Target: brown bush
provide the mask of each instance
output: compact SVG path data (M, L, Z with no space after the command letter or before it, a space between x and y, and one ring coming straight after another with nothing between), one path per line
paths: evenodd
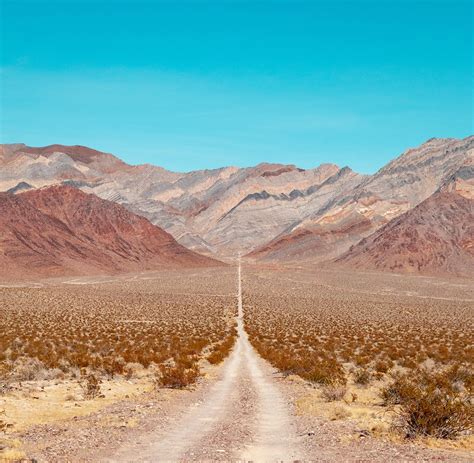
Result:
M11 372L10 378L15 381L31 381L42 378L45 369L45 365L40 361L36 358L21 357L16 360L14 364L13 368Z
M101 391L101 386L100 388L101 380L97 376L91 373L87 374L83 371L83 377L79 383L83 391L84 399L93 399L99 396Z
M374 368L376 372L381 373L387 373L389 369L393 366L393 362L389 360L379 360L375 362Z
M61 285L44 288L0 288L0 378L20 381L60 377L59 370L70 377L77 378L79 369L84 368L99 375L122 375L130 377L133 373L127 365L139 363L144 369L166 362L171 356L188 368L192 368L197 359L203 357L210 346L219 345L216 361L220 361L227 354L234 327L231 308L236 296L230 291L235 282L235 274L222 272L215 278L182 275L179 279L172 273L158 275L152 280L122 281L105 285L89 285L79 286Z
M323 399L329 402L343 400L344 397L347 391L346 385L336 381L324 385L321 390L321 392Z
M234 327L229 336L221 343L219 343L215 346L213 348L210 354L208 355L207 360L212 364L217 364L223 361L229 354L235 342L236 332Z
M410 438L418 436L429 436L446 439L454 438L464 432L472 430L474 419L474 407L468 394L458 391L455 387L447 371L435 372L420 369L413 372L410 376L400 374L395 377L391 384L382 390L382 397L385 404L400 404L396 410L397 418L396 427L403 431L406 437Z
M341 365L353 364L362 370L353 377L356 383L365 384L372 378L382 380L391 370L399 368L415 369L423 362L433 362L437 366L448 365L454 361L470 363L473 356L474 335L467 327L472 326L473 315L464 302L453 300L426 299L406 297L400 299L395 291L391 294L376 295L358 291L346 290L339 280L340 276L332 273L317 273L304 269L297 273L275 272L260 278L262 270L258 271L258 278L247 278L244 287L245 324L251 342L261 355L285 375L296 374L315 383L324 384L347 375ZM466 372L462 369L453 376L464 377L458 386L472 391L472 376L465 378ZM405 281L399 281L400 289L405 290ZM329 286L314 282L329 280ZM352 284L348 278L348 287Z
M310 367L297 370L297 374L313 383L326 385L330 385L335 383L344 384L346 383L346 378L341 365L335 359L328 359L323 361L317 361L312 363Z
M368 385L371 381L373 376L369 370L365 368L358 368L354 373L354 383L360 385Z
M160 365L156 377L156 382L157 387L162 387L176 389L181 389L195 383L200 374L198 366L196 365L188 369L181 364L174 365Z

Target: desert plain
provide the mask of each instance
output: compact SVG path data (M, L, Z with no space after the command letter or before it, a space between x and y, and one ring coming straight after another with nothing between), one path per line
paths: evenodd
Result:
M470 279L338 270L292 265L258 264L246 259L230 261L225 267L147 272L112 276L55 278L0 284L1 384L0 396L1 456L4 460L33 459L40 461L148 461L152 459L213 460L267 460L276 457L285 460L413 460L470 461L473 448L472 427L472 334L474 293ZM431 414L448 412L457 418L440 429L413 406L415 383L418 406L442 407ZM442 390L444 400L433 402L432 388Z

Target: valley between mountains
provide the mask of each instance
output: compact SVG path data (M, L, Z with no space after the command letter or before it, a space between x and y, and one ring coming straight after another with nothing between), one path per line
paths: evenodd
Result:
M474 289L474 135L463 139L431 139L419 147L409 149L372 175L361 175L347 167L325 164L306 170L293 165L268 164L179 173L151 165L128 165L114 155L82 146L53 145L34 148L20 143L0 146L0 460L53 462L200 461L473 461L473 403Z

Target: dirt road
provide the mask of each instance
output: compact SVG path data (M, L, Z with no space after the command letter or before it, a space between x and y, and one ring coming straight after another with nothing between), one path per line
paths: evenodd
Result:
M248 339L243 320L241 264L239 260L237 272L237 293L238 313L237 322L238 336L234 350L224 364L219 378L203 398L181 414L167 429L147 438L146 442L119 450L110 461L160 461L225 459L263 461L275 461L280 460L291 461L306 458L301 449L289 408L280 390L272 368L258 356Z

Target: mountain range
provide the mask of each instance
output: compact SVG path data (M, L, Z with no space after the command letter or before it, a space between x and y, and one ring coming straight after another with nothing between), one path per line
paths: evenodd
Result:
M85 147L55 145L39 148L18 144L0 145L0 191L9 191L8 195L22 196L51 185L66 185L122 206L135 215L144 217L173 236L182 246L218 259L234 256L239 253L257 261L303 261L311 263L332 262L342 265L385 270L465 273L472 269L474 239L472 225L474 135L463 139L431 139L417 148L409 149L371 176L359 174L349 168L328 164L305 170L293 165L263 164L248 168L228 167L184 173L173 172L149 164L134 166L125 163L115 156ZM425 246L410 254L402 253L410 239L405 231L416 229ZM446 239L453 233L444 227L449 223L457 230L461 228L458 241ZM435 237L446 243L439 248L429 245L427 239ZM444 262L428 257L429 252L446 256ZM454 266L457 251L463 263ZM438 217L437 210L445 211ZM407 265L407 259L416 263Z

